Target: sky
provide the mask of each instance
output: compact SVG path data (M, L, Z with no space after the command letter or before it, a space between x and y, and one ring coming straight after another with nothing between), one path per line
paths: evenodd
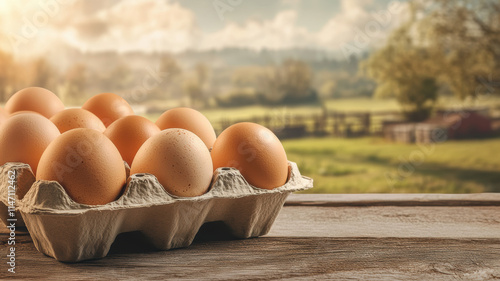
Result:
M0 48L21 56L38 55L67 46L86 52L112 51L125 52L133 51L148 52L166 51L175 53L187 50L207 50L231 47L247 48L255 50L270 49L277 50L295 48L306 48L324 50L330 52L357 52L382 44L388 33L403 22L406 17L407 5L405 1L371 0L107 0L95 1L73 0L0 0Z

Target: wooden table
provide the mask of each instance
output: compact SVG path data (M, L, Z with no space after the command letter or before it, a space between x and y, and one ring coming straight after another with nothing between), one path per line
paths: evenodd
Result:
M7 243L7 232L5 226L1 226L0 237L1 252L0 261L0 279L101 280L183 279L190 280L221 279L233 280L244 279L261 280L278 279L301 280L328 279L393 280L496 280L500 279L500 194L441 195L366 194L362 195L291 195L269 234L260 238L241 240L226 240L229 235L223 232L215 225L206 225L193 245L187 248L167 251L156 251L150 247L140 234L134 233L118 236L107 258L77 263L61 263L38 252L27 233L16 232L17 274L8 274L6 265Z

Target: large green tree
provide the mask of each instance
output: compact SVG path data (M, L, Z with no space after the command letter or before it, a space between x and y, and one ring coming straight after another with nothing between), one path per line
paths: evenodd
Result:
M435 60L438 56L436 54L436 50L423 47L418 44L410 33L412 20L392 33L385 46L375 52L362 64L362 68L368 76L377 82L377 87L375 92L375 96L380 97L395 97L402 106L403 111L409 120L414 121L420 121L426 119L430 114L437 97L437 93L438 89L436 80L439 62Z
M474 98L481 94L493 92L497 77L494 70L500 67L500 2L491 0L479 0L475 1L459 0L415 0L409 2L409 16L408 21L395 30L390 36L385 46L372 54L363 64L363 69L366 74L377 82L376 96L395 96L403 106L405 112L410 119L417 121L425 118L429 115L437 97L438 85L447 85L457 97L464 99L468 97Z
M500 66L500 1L496 0L426 0L415 1L414 8L416 13L424 16L417 19L412 23L422 44L428 48L437 50L436 54L442 58L440 68L440 77L452 90L456 96L463 99L469 97L476 97L481 94L493 92L492 86L496 85L499 78L498 70Z

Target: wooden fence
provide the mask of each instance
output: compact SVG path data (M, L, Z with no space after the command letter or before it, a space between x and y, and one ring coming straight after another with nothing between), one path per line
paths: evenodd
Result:
M237 120L224 118L212 123L215 129L218 134L231 125L240 122L252 122L260 124L272 130L280 139L295 138L299 138L309 136L320 136L353 137L357 137L371 135L381 135L385 122L400 122L403 118L400 112L396 111L362 112L351 112L329 111L321 114L303 115L286 114L268 115L242 120Z

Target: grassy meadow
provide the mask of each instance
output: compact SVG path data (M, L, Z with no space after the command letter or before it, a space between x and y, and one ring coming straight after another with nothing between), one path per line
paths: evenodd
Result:
M500 149L500 139L495 139L460 141L448 141L444 143L432 145L415 145L390 143L380 138L339 139L335 138L308 138L310 139L288 140L283 142L289 160L297 163L302 174L314 178L314 188L305 192L310 193L371 193L375 192L388 193L462 193L485 192L500 192L500 158L496 154Z

